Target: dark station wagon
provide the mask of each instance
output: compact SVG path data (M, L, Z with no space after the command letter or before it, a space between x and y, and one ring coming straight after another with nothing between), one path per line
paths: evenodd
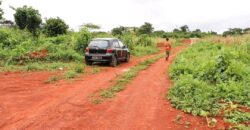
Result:
M118 39L114 38L96 38L91 41L85 51L85 61L87 65L92 65L93 62L104 62L109 63L109 65L114 67L117 66L118 62L122 61L129 62L130 58L130 52L128 48Z

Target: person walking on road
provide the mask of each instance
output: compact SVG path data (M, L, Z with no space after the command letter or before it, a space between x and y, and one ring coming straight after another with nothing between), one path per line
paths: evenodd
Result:
M170 43L169 38L166 38L166 40L164 44L166 53L166 62L169 58L171 49L171 41Z

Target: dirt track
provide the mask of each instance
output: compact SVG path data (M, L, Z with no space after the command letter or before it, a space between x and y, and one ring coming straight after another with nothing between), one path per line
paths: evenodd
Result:
M159 60L148 69L141 72L134 81L127 86L127 89L121 92L114 98L99 105L95 105L89 102L89 96L94 92L100 89L108 87L118 74L122 73L145 58L139 59L134 59L132 62L119 65L117 68L105 68L105 71L94 75L88 75L81 77L81 80L70 83L61 80L58 84L47 85L42 82L47 79L50 74L44 72L28 73L24 74L20 73L4 74L0 74L0 129L29 129L33 130L42 129L120 129L128 130L141 129L159 130L174 129L186 129L183 124L186 122L190 122L190 128L204 129L208 129L204 119L187 115L171 107L169 102L164 99L167 90L170 86L170 82L166 75L166 71L174 57L183 49L183 47L179 47L173 50L173 53L167 63L164 59ZM182 115L182 124L176 123L175 120L177 115Z

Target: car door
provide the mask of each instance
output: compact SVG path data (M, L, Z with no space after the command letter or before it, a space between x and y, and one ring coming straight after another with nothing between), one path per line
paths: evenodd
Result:
M113 43L114 46L116 51L117 57L119 59L121 59L122 55L122 51L119 43L118 40L114 40Z
M121 41L120 40L118 41L121 48L121 55L122 59L125 59L127 55L127 49Z

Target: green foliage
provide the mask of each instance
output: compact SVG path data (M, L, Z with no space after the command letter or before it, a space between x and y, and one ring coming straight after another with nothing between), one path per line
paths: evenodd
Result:
M131 33L126 33L124 34L119 36L119 37L128 47L131 51L131 54L137 56L141 56L151 54L158 52L158 48L156 46L156 40L152 37L148 35L144 34L145 35L136 36L135 34Z
M91 35L87 30L83 32L75 33L70 33L66 35L62 35L55 37L50 37L48 38L40 36L39 38L33 39L31 34L28 32L21 30L9 28L0 28L0 58L1 64L7 65L14 64L25 64L29 62L44 61L63 61L72 62L70 61L82 62L83 58L82 51L82 53L78 53L78 51L76 51L77 46L82 43L83 43L86 47ZM42 50L46 50L46 53L44 57L38 58L32 58L33 53L41 53ZM87 40L85 39L86 37L87 35Z
M76 36L76 40L75 49L78 53L83 54L85 50L88 45L88 44L92 38L92 37L91 33L86 29L84 28L80 30L80 31Z
M74 71L72 70L68 70L70 71L67 71L64 75L66 79L71 79L76 77L77 75L78 74Z
M152 33L154 29L151 23L145 22L144 25L143 25L138 29L138 33L141 34L148 34L148 35Z
M46 35L51 37L60 35L65 34L66 34L68 28L69 28L63 20L58 17L56 18L51 18L47 20L46 21L45 25L44 26L44 30Z
M103 38L110 37L114 37L112 34L105 32L100 31L96 32L97 31L91 33L91 34L93 38Z
M132 55L139 56L145 56L145 55L157 53L159 51L156 47L148 46L144 47L146 46L135 46L133 50L131 52Z
M159 31L154 31L153 34L153 36L163 38L164 37L166 32L162 30L157 30Z
M170 99L173 106L186 112L191 113L194 115L206 116L209 115L217 115L220 111L224 111L225 107L222 103L234 102L238 104L243 106L250 107L250 66L250 56L247 52L246 46L243 42L241 45L235 45L227 46L223 44L197 43L179 55L171 66L170 71L170 76L174 83L174 87L171 88L168 94L168 98ZM230 118L236 118L236 120L240 120L231 113ZM231 120L228 121L232 122Z
M189 27L186 25L180 27L181 32L189 32Z
M61 79L61 78L57 76L53 76L51 77L47 80L44 82L47 84L53 83Z
M88 28L86 29L93 30L99 29L102 28L98 25L96 25L92 23L88 23L81 26L84 28Z
M111 30L112 35L115 35L113 36L118 35L123 35L127 30L125 27L121 26L120 27L114 28Z
M80 63L79 65L75 66L75 68L74 69L76 73L84 73L84 66Z
M230 111L226 112L226 113L225 117L226 121L231 122L236 124L244 122L242 123L246 123L250 121L250 113L246 113L241 111L234 110L236 111Z
M2 50L9 49L13 49L17 46L16 45L20 44L20 42L24 42L26 40L30 39L31 36L29 32L17 30L18 29L6 28L0 28L0 49L4 49Z
M16 9L16 13L14 14L14 18L16 23L20 30L21 28L21 30L28 29L31 33L32 31L33 35L37 35L36 34L38 30L37 30L39 27L42 21L41 16L38 10L36 10L31 7L23 6L24 7L20 7Z
M238 28L231 28L227 31L223 32L223 36L234 35L240 35L244 34L244 32L247 32L247 28L245 31L242 30L244 29Z
M212 31L207 32L203 32L199 29L195 29L194 31L190 31L188 26L187 25L183 25L185 26L182 26L179 28L174 29L172 32L167 32L161 36L164 38L168 38L166 37L171 38L177 39L180 38L201 38L210 36L217 35L217 33Z

